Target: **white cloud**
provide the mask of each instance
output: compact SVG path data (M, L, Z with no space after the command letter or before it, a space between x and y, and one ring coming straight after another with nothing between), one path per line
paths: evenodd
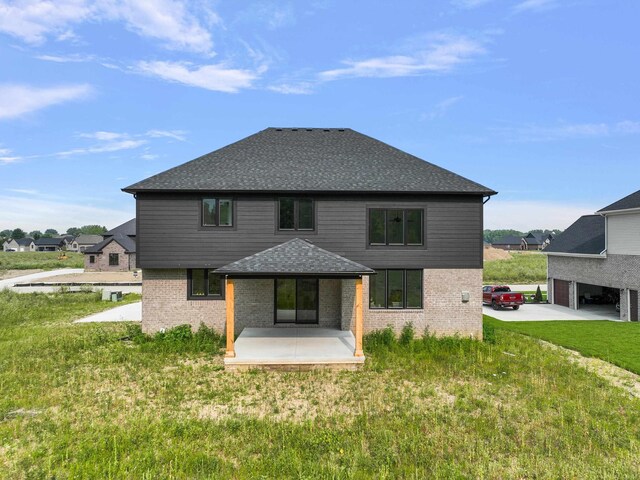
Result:
M27 231L49 227L64 231L69 227L75 225L99 224L114 227L132 218L135 214L132 207L130 210L120 209L112 209L92 206L80 201L69 202L59 199L50 199L37 193L31 198L24 196L0 195L0 204L13 206L3 212L2 219L3 225L7 228L19 227ZM28 193L25 189L22 193Z
M454 6L455 6L468 9L476 8L491 2L494 0L453 0L452 2Z
M140 158L144 160L153 160L159 157L155 154L150 154L146 153L141 155Z
M145 135L152 138L171 138L180 141L185 141L186 137L185 136L186 132L182 130L149 130Z
M518 4L514 7L514 11L517 13L529 11L535 12L553 9L559 6L557 0L525 0Z
M107 143L83 148L79 148L55 153L54 156L64 157L78 155L82 155L112 152L137 148L147 143L147 141L142 139L138 140L128 139L126 140L111 141Z
M92 87L86 84L72 85L65 85L50 87L38 87L16 84L0 84L0 119L16 118L29 113L54 105L89 97L93 91Z
M436 104L432 111L425 113L420 116L420 120L432 120L436 118L442 117L450 109L456 104L460 102L464 97L462 96L454 96L445 99L440 102Z
M254 80L258 78L258 73L246 70L227 68L224 64L206 65L197 66L187 62L176 62L156 61L148 62L144 61L137 64L137 70L142 73L160 78L169 81L195 87L203 88L208 90L234 93L242 89L251 87Z
M289 2L261 0L252 4L246 9L242 11L238 14L238 21L243 22L260 23L266 25L268 29L273 30L292 25L296 23L293 5Z
M103 131L98 131L91 133L81 133L79 136L83 138L87 138L99 140L104 141L110 141L122 138L127 136L127 134L113 132Z
M571 204L567 202L535 201L520 201L500 200L499 197L494 197L484 206L484 223L486 229L502 229L507 228L525 231L537 228L554 228L565 229L583 215L592 214L599 209L602 205L580 204Z
M325 71L320 73L321 80L329 81L341 78L366 77L373 77L382 78L421 75L428 73L446 73L463 63L467 62L486 52L483 42L463 36L457 36L445 34L438 34L426 38L420 47L407 54L371 58L363 60L346 60L342 62L347 67Z
M159 40L170 48L205 53L212 53L213 41L209 32L189 9L190 4L183 0L58 0L54 1L18 0L14 2L0 1L0 31L19 38L30 44L43 44L49 36L61 41L77 38L72 27L87 22L115 21L123 23L126 28L143 37ZM207 23L215 23L218 19L213 12L207 10Z
M285 94L294 94L298 95L311 94L314 90L312 82L301 82L299 83L289 83L275 84L267 87L267 89L278 93Z
M640 122L626 120L615 123L592 123L562 124L551 126L527 125L529 126L498 128L494 129L495 132L511 141L522 142L539 142L586 138L598 138L619 135L631 135L640 134Z
M95 60L95 57L90 55L81 55L77 54L63 55L37 55L35 58L46 61L58 63L78 63L87 62Z

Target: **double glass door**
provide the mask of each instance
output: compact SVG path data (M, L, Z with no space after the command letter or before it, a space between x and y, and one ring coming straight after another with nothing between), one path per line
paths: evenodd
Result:
M275 323L318 324L318 279L295 278L289 279L275 279Z

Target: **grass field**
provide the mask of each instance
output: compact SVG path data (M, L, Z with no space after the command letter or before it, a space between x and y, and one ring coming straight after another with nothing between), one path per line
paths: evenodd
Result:
M503 260L484 261L483 280L485 284L533 283L534 284L540 283L542 284L546 283L547 273L547 259L546 255L535 252L511 252L511 259Z
M501 329L520 333L545 340L550 342L579 352L583 355L602 359L640 375L640 323L600 321L552 321L530 322L503 322L493 318L485 316L485 324Z
M38 269L49 270L63 268L84 268L84 263L83 254L72 252L65 252L69 259L63 260L59 260L60 252L4 252L0 251L0 271L5 270L15 270Z
M194 335L182 329L152 339L141 334L138 326L127 324L70 324L72 319L105 307L94 294L23 295L1 292L0 305L0 478L127 478L294 478L298 479L339 478L538 478L618 479L640 477L640 401L571 363L563 352L545 348L530 338L487 325L487 342L454 338L396 339L389 331L370 335L365 338L366 368L361 372L263 373L228 374L222 369L221 337L207 330Z

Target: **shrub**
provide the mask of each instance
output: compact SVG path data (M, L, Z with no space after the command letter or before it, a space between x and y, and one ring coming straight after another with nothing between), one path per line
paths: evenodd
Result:
M412 322L408 322L403 328L401 332L399 340L399 344L403 346L409 346L413 341L415 336L415 332Z
M496 340L495 329L493 325L489 325L485 323L483 323L483 341L486 343L491 344L495 344Z

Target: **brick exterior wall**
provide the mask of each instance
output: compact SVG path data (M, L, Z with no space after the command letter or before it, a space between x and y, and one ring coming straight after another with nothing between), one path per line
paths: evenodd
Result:
M168 269L144 269L142 277L142 328L145 333L153 333L187 323L196 331L202 323L203 324L220 332L224 331L226 315L226 302L222 300L187 300L187 270Z
M109 271L113 272L134 270L136 263L136 254L134 253L130 254L126 253L124 248L117 242L113 241L104 247L101 254L91 254L89 253L84 255L84 261L85 271ZM109 265L109 253L115 253L119 255L119 264L116 266ZM90 257L95 256L95 263L90 263Z
M413 323L417 333L422 334L426 330L437 335L450 335L457 334L482 338L482 312L481 301L482 269L434 269L424 271L424 308L419 310L372 310L368 308L368 277L363 278L363 316L365 333L391 326L398 334L408 322ZM190 324L195 330L202 323L219 331L224 332L226 315L226 300L187 300L187 270L155 270L144 269L143 274L143 331L154 332L162 328L169 328L182 324ZM287 327L300 325L284 324L274 325L274 279L235 279L235 334L239 335L244 327ZM355 280L321 279L319 285L319 325L308 325L308 327L337 328L353 331L355 320ZM469 291L470 302L462 302L462 291Z
M634 255L616 255L610 254L605 258L589 258L571 257L548 255L548 290L551 294L551 300L553 304L553 279L565 280L570 282L569 302L570 308L577 309L575 292L578 283L590 284L619 289L624 289L620 296L620 320L628 321L628 289L640 291L640 256Z

